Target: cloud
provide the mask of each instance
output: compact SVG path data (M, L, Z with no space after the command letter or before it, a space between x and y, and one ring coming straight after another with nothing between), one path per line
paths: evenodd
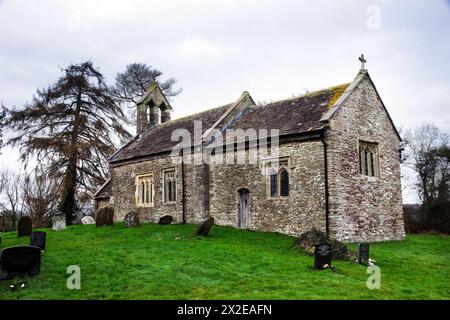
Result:
M178 58L189 61L202 61L205 59L210 61L219 62L222 60L238 55L240 51L239 47L236 45L224 43L216 43L212 41L198 37L194 37L192 38L188 38L181 41L174 46L173 54L175 59Z
M434 2L432 6L424 1L405 1L358 0L341 2L320 0L315 1L261 0L203 0L131 1L109 0L0 0L0 100L8 106L20 105L29 100L37 89L55 81L60 74L59 67L91 58L112 84L115 75L131 62L144 62L159 68L169 77L175 77L184 91L172 102L175 117L196 112L235 100L243 90L249 90L257 102L279 99L301 93L306 89L316 89L351 81L359 69L358 57L362 52L366 55L368 69L396 125L406 127L418 125L423 121L434 122L450 133L450 77L450 44L446 39L450 24L449 1ZM8 157L9 152L5 152L0 158L1 164L14 162Z

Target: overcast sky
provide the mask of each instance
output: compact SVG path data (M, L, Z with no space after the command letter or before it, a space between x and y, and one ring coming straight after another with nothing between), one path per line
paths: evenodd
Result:
M112 1L0 0L0 100L7 106L20 106L32 97L37 88L46 86L60 75L59 67L91 59L112 85L116 73L122 71L129 62L143 62L159 68L168 76L176 78L183 92L173 100L174 118L237 100L243 90L249 91L256 101L270 101L304 93L305 89L312 90L352 81L360 66L357 57L362 53L366 55L368 69L397 127L413 127L427 120L450 133L450 1L246 1L242 0L204 1ZM14 166L17 156L9 151L0 156L0 166Z

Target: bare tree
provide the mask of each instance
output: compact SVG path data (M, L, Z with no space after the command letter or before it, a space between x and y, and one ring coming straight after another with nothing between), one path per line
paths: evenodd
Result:
M49 219L58 212L58 186L57 181L38 171L34 171L31 175L27 176L23 184L24 208L36 226L44 226Z
M408 130L405 136L407 164L417 173L417 189L421 200L424 205L429 206L436 200L439 194L439 186L448 185L448 171L449 167L448 148L449 138L447 133L443 132L438 128L431 124L425 124L413 130Z
M13 229L17 228L16 227L17 221L24 212L23 189L22 190L23 176L19 173L15 174L9 171L1 171L0 174L0 208L3 212L4 218L10 221Z
M124 72L116 74L116 82L112 89L113 94L120 102L124 106L130 108L128 123L135 124L136 120L136 110L135 106L146 92L154 81L158 81L159 86L168 98L173 97L181 93L182 89L173 89L177 81L173 78L169 78L165 80L162 80L163 72L143 63L133 63L126 66L126 70Z

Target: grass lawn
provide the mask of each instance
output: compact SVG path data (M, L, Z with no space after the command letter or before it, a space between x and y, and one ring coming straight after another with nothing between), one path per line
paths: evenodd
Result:
M122 223L98 228L93 225L73 226L59 232L43 229L47 234L47 247L42 256L41 275L26 279L26 288L14 292L9 289L10 284L17 283L20 279L9 280L0 282L0 300L7 299L450 299L450 236L409 235L405 241L380 243L371 245L371 255L381 269L381 290L370 290L365 286L368 275L364 266L349 262L333 261L337 271L313 271L313 258L290 248L294 238L278 234L238 230L226 227L214 226L209 237L199 238L193 236L196 225L167 225L144 224L137 228L127 228ZM78 265L81 269L81 290L70 290L66 288L66 270L69 265ZM29 237L17 238L16 232L0 234L3 247L29 243Z

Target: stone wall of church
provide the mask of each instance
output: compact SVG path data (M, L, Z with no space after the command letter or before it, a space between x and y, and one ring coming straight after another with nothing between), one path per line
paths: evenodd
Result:
M327 139L329 146L330 230L333 235L340 240L353 242L360 241L369 241L367 242L404 239L404 230L400 176L399 149L399 140L376 92L369 79L365 77L358 85L333 117ZM369 177L361 175L359 169L359 141L365 141L378 144L379 160L379 177Z
M221 164L199 165L185 164L186 219L188 223L197 223L203 220L207 214L214 217L217 224L238 227L238 191L242 188L249 189L249 229L268 231L297 235L313 227L324 230L324 205L323 148L320 141L308 141L310 142L284 144L280 146L280 157L289 157L289 197L267 198L261 164L249 164L247 151L246 164L239 165ZM113 203L116 220L122 220L129 211L137 211L142 221L157 222L160 217L167 214L172 215L175 223L182 223L182 190L181 165L173 165L170 156L162 156L139 162L111 167ZM153 172L155 185L155 194L154 207L142 208L136 207L135 196L135 176ZM165 204L162 198L163 178L163 169L176 168L177 186L177 200L175 204Z
M236 165L218 164L210 163L210 215L214 217L219 225L239 226L239 190L244 188L249 191L249 216L248 229L277 232L293 235L297 235L314 227L324 231L325 217L324 202L323 155L323 149L321 141L308 141L310 142L284 144L280 146L279 157L289 157L289 197L267 198L265 179L261 164L249 164L248 157L248 152L246 152L246 164Z
M182 192L182 173L180 164L176 165L173 164L170 156L162 156L139 162L112 167L111 170L112 191L113 197L112 204L115 210L115 220L122 220L127 213L131 211L138 211L141 221L156 222L164 215L170 215L174 217L174 223L182 223L183 219ZM141 175L147 173L153 173L154 179L154 207L137 207L135 197L136 188L135 183L135 179L136 175ZM175 168L177 197L175 203L165 203L163 199L163 170ZM185 165L186 199L192 199L192 188L193 182L191 165ZM192 222L192 201L186 202L186 218L187 222Z

